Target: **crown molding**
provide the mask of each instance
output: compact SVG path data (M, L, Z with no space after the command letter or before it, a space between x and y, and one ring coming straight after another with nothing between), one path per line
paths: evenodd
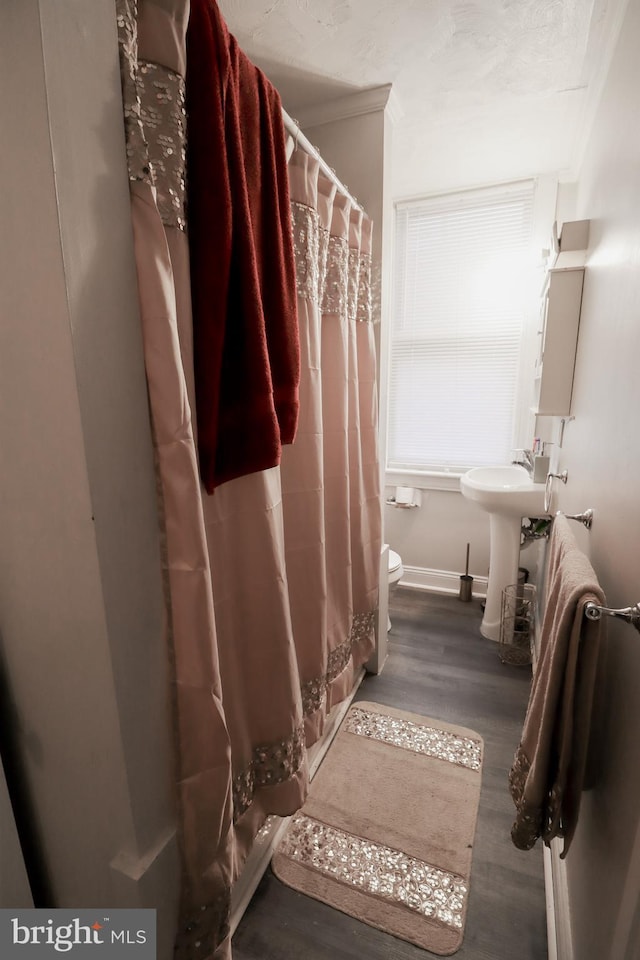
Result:
M296 110L297 119L302 127L314 127L341 120L362 116L387 110L390 117L395 123L402 115L398 99L393 92L391 84L385 84L332 100L302 108Z

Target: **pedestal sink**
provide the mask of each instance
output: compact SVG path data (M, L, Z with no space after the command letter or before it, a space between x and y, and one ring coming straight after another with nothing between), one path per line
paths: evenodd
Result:
M477 503L479 507L489 513L490 527L490 564L485 611L480 630L483 636L498 641L500 634L501 596L504 587L517 582L519 560L522 516L544 516L544 484L534 483L525 468L515 464L489 467L479 467L471 469L460 478L461 493L468 499Z

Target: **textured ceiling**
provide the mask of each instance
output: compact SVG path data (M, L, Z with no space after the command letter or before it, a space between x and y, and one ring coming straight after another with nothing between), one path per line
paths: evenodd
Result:
M395 198L544 173L558 173L569 179L575 175L581 144L624 0L355 0L218 0L227 22L248 55L267 73L281 93L285 107L295 117L307 108L389 82L401 109L395 128L392 179Z

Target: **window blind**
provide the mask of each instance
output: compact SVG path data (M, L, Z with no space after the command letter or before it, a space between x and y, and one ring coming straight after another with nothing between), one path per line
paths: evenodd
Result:
M529 291L530 251L533 203L532 181L489 190L473 191L400 204L396 207L396 247L393 319L390 350L388 468L397 470L462 471L474 466L508 461L512 446L523 327L524 292Z

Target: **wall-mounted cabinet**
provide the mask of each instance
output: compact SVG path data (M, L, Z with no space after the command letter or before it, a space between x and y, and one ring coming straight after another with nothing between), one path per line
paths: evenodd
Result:
M536 360L534 380L534 413L538 416L570 415L584 276L584 257L587 246L589 221L576 221L564 224L561 235L556 239L554 234L554 254L546 274L542 298L538 353Z

